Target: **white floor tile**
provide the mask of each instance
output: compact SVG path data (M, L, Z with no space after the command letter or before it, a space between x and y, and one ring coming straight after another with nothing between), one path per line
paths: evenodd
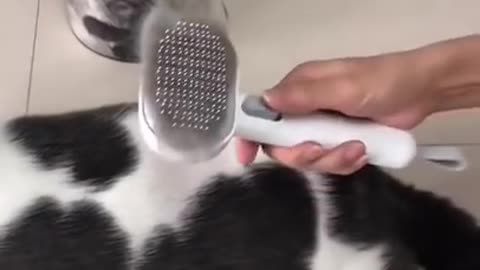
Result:
M0 3L0 33L2 37L0 55L1 62L0 67L0 102L1 100L0 113L0 117L9 117L24 114L26 109L27 97L29 83L30 69L32 58L32 52L34 41L34 35L37 10L37 1L33 0L2 0Z
M121 63L99 56L88 49L79 42L70 30L65 11L65 0L43 0L40 4L39 26L31 93L29 113L48 113L66 111L110 104L118 102L135 100L138 89L138 81L137 65Z

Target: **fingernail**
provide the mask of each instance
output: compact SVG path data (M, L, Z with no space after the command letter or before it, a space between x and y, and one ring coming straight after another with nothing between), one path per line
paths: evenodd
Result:
M352 167L353 168L356 170L360 170L362 168L366 165L368 164L368 157L367 155L363 155L361 158L356 161Z
M278 93L277 95L278 90L274 88L273 88L266 90L263 94L263 98L264 102L268 105L272 105L272 102L275 102L275 98L276 100L278 96Z
M364 147L362 143L355 143L353 144L348 146L344 155L345 159L349 161L355 161L362 157L363 154L364 156L363 149Z
M271 102L271 93L270 95L271 90L266 90L268 91L265 91L262 97L263 101L266 105L270 106Z
M362 165L366 165L364 164L368 163L368 157L367 155L363 155L356 163L355 165L361 166Z
M320 146L316 145L313 145L309 147L307 151L308 151L306 155L305 154L305 159L307 162L311 162L316 160L322 156L323 154L323 150Z

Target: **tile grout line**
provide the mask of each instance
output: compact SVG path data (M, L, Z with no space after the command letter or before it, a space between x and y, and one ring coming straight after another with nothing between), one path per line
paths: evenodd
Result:
M42 0L38 0L37 3L36 16L34 28L33 43L31 56L30 67L29 78L27 92L25 108L25 114L28 114L29 112L30 103L31 99L31 91L33 79L33 74L35 57L36 51L37 37L39 20L40 8L40 1Z

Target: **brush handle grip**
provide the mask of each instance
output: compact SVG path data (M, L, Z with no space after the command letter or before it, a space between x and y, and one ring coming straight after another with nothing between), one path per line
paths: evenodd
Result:
M261 108L259 104L254 102L247 103L247 97L241 97L237 111L235 136L261 143L278 146L289 147L305 142L315 142L326 148L332 148L348 141L357 140L365 144L369 163L374 165L391 168L404 168L415 158L417 149L415 140L409 132L378 124L371 121L360 120L323 113L317 113L306 116L282 116L277 120L278 114L266 108Z

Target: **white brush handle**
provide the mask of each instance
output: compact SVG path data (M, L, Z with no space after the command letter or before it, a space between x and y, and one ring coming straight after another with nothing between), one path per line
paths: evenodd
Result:
M247 114L242 106L247 96L241 96L237 111L235 136L265 144L287 147L296 145L305 142L315 142L327 148L332 148L348 141L357 140L364 143L370 164L391 168L404 168L415 158L417 149L415 140L409 132L385 126L369 121L359 120L322 113L318 113L307 116L284 116L279 120L273 120L269 118L252 114L249 110Z

